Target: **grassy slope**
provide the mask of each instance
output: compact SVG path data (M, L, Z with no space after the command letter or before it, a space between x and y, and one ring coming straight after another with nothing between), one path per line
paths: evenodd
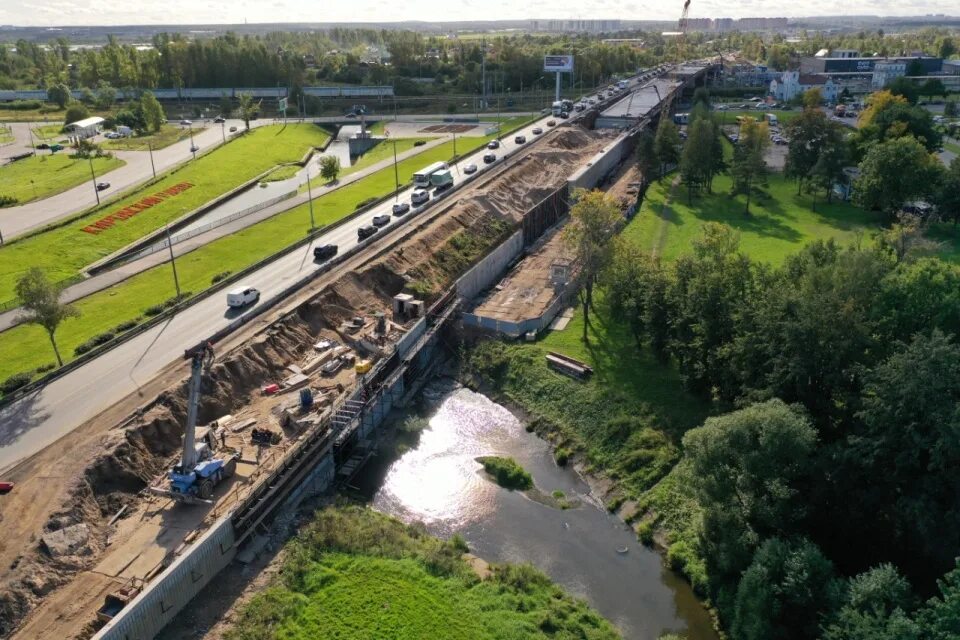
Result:
M142 151L148 151L151 146L154 151L162 149L191 136L188 128L165 123L159 133L118 139L103 139L101 146L106 149L113 150ZM193 135L195 136L204 131L203 127L194 128Z
M177 259L178 276L182 290L197 293L209 287L213 276L224 271L236 272L303 238L309 227L308 205L304 204L191 252ZM66 320L56 334L65 361L73 359L73 348L94 336L111 329L122 322L139 317L145 309L174 295L170 264L162 264L82 300L75 304L82 316ZM315 199L314 216L318 226L330 224L353 212L358 203L370 197L389 194L394 188L394 172L392 166ZM49 342L41 328L31 325L21 325L0 333L0 352L6 356L0 360L0 381L17 372L32 370L53 360ZM425 164L449 158L452 154L452 142L439 145L399 163L401 180ZM478 147L487 142L486 137L458 140L458 151L467 146Z
M328 138L327 134L312 124L262 127L182 167L150 186L108 207L88 214L69 224L7 245L0 250L0 301L12 299L16 279L30 267L38 266L44 269L52 280L59 281L75 275L82 268L226 192L279 163L297 160L312 146L321 146ZM193 187L131 218L119 222L111 228L97 235L85 233L82 228L145 197L182 182L192 182Z
M7 165L0 169L0 194L16 197L19 204L51 196L91 180L89 160L75 159L64 153L33 156ZM104 157L93 159L93 169L98 176L124 165L121 159Z
M63 125L62 123L37 126L33 128L33 133L38 139L48 141L66 137L66 135L63 131Z
M554 638L598 640L618 637L614 629L582 602L573 600L529 565L495 567L492 576L481 581L460 556L464 547L423 535L421 531L365 508L324 509L309 528L288 546L284 569L273 585L245 605L227 636L228 640L338 638L342 640L377 638L408 639L433 638L483 640Z

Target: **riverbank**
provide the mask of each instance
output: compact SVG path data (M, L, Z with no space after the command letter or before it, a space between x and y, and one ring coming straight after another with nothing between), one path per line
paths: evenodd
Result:
M508 408L527 424L527 428L549 443L558 464L571 466L590 487L590 494L603 502L606 508L631 526L640 542L658 549L669 568L684 576L701 600L706 596L707 574L698 536L699 509L677 446L683 433L698 424L706 408L688 405L671 412L656 396L669 395L667 375L662 375L660 390L632 394L629 380L615 383L602 375L584 383L555 373L546 366L543 356L547 349L541 344L511 344L487 339L467 348L460 369L460 381ZM722 635L709 600L702 604L711 613L715 630ZM678 397L672 401L682 405L682 390L677 389Z
M619 637L613 627L581 601L571 598L530 565L490 564L488 577L482 580L462 538L455 536L446 541L427 535L422 526L410 525L362 506L326 507L288 544L282 566L267 588L243 605L230 629L222 636L227 640L261 640L268 637L301 638L334 637L343 639L376 637L389 638L588 638L600 640Z

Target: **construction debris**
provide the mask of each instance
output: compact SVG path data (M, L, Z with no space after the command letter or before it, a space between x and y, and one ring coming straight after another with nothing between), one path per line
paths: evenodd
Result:
M80 523L55 531L44 534L41 539L50 556L56 558L63 556L84 555L91 552L88 543L90 532L88 526L84 523Z

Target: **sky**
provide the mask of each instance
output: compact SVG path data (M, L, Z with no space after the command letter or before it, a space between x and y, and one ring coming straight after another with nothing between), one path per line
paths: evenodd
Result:
M528 0L521 2L514 0L137 0L0 0L0 24L31 26L139 24L222 24L294 22L377 22L410 20L433 21L575 18L614 18L638 20L676 20L682 8L681 0L666 3L658 0ZM740 0L735 5L717 0L692 0L690 17L725 17L842 15L921 15L932 13L960 14L960 0L846 0L841 4L824 0L798 0L788 3L772 3L767 0Z

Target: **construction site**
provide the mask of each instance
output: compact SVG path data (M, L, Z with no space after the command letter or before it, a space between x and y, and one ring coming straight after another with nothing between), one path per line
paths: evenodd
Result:
M251 564L302 498L350 482L376 447L379 426L390 409L409 403L436 362L441 333L453 330L463 312L500 314L517 320L517 310L552 305L557 282L572 283L577 274L559 234L572 187L592 187L610 178L631 150L630 133L587 130L574 123L551 130L497 170L486 173L369 249L347 258L245 326L212 342L190 346L184 357L132 394L10 472L18 490L5 498L0 514L6 534L0 542L0 636L16 638L154 638L198 592L216 592L215 575L231 563ZM625 204L635 176L621 172L617 181ZM470 302L488 292L476 310Z

